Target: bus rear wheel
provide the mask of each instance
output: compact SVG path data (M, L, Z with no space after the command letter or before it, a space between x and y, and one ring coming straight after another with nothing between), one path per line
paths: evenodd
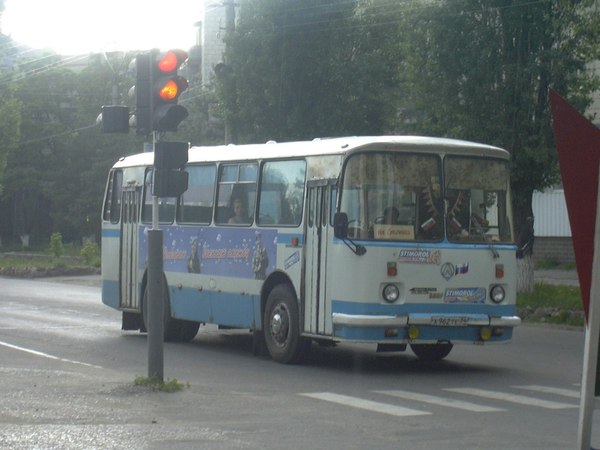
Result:
M163 319L164 341L167 342L190 342L196 335L200 325L198 322L194 322L171 318L170 301L165 281L163 284L163 293L162 297L163 303ZM144 326L147 331L149 322L148 319L148 290L146 286L142 301L142 307Z
M293 292L289 286L283 284L275 286L268 296L264 313L263 322L265 343L268 351L272 359L278 362L286 364L298 362L307 346L307 341L300 336L299 325L299 318L298 305Z
M428 362L432 362L439 361L448 356L454 345L450 343L439 343L437 344L411 344L411 349L420 360Z

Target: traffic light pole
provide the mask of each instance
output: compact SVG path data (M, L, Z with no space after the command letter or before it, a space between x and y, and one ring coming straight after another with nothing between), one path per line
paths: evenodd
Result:
M152 228L148 233L148 277L147 281L148 295L148 300L147 304L148 310L148 377L157 377L161 382L164 381L164 358L163 354L164 324L163 318L164 312L163 291L164 293L163 278L163 232L158 228L159 218L159 197L153 194L152 213ZM156 144L156 133L153 133L153 148Z

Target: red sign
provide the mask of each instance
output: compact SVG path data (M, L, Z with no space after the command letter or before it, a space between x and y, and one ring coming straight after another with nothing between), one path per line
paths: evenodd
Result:
M596 212L598 184L598 171L600 160L600 130L590 122L555 92L550 89L554 133L559 159L560 167L571 230L578 274L586 319L588 318L592 273Z

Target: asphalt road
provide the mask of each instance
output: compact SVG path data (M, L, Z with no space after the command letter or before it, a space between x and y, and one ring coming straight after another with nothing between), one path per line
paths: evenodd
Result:
M512 344L497 346L456 346L446 361L431 365L419 363L411 353L378 354L368 345L322 348L315 345L305 364L287 367L252 355L250 334L242 331L220 332L213 327L203 327L193 343L165 345L165 376L190 385L176 393L153 392L133 384L134 377L147 373L147 345L145 335L120 332L120 314L100 304L100 291L93 279L19 280L0 278L0 398L0 448L21 449L138 449L279 449L283 448L324 449L556 449L575 448L577 439L578 395L582 364L583 336L582 330L524 326L517 330ZM600 422L595 418L593 444L600 446Z

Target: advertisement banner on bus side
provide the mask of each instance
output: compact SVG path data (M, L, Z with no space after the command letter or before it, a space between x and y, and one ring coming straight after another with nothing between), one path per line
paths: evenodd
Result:
M276 257L277 230L264 230L232 228L210 228L172 227L166 226L163 230L163 255L165 272L180 272L199 273L218 276L228 276L240 278L263 279L275 269ZM141 270L147 265L147 228L141 228L139 237L140 243L139 247L140 251L139 260Z

